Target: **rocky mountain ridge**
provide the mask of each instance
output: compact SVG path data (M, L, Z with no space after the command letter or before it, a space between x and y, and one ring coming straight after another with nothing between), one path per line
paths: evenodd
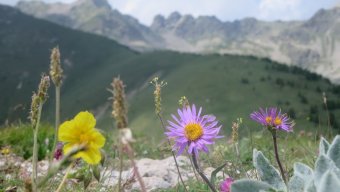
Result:
M118 10L112 9L106 0L79 0L71 4L64 4L58 3L50 4L34 1L23 1L18 3L17 7L24 12L65 26L106 36L132 48L139 50L166 49L184 52L192 52L206 54L212 53L227 54L250 55L269 58L276 61L290 65L295 65L322 75L336 83L340 83L340 7L327 10L321 9L311 18L305 21L290 21L286 22L280 21L268 22L250 18L228 22L223 22L213 16L200 16L196 18L190 15L182 15L176 11L167 17L157 15L150 27L141 24L135 19L130 16L121 14Z

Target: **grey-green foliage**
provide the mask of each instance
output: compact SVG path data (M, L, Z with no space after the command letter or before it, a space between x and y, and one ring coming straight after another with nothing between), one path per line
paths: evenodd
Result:
M253 164L256 169L259 176L261 180L269 184L274 188L278 190L285 191L286 191L286 186L278 171L274 166L270 164L269 160L265 157L261 151L256 151L258 150L254 149L253 154Z
M261 181L247 180L240 180L233 183L231 189L232 192L252 192L275 191L304 192L340 192L340 136L336 136L331 144L323 138L321 138L319 149L319 155L316 161L314 170L303 163L294 163L294 174L290 179L288 185L288 191L277 169L272 166L269 161L260 151L254 150L253 155L253 159L254 165L260 177Z

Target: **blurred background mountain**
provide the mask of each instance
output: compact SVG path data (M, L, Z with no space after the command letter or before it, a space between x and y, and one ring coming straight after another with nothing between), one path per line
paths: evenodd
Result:
M337 118L340 114L340 87L338 86L340 74L339 52L340 8L335 8L319 11L307 21L262 21L252 18L248 18L231 22L223 22L212 16L195 17L174 12L167 17L157 15L150 26L143 25L136 19L111 8L106 0L79 0L72 3L45 3L41 1L21 1L14 7L0 5L0 93L0 124L8 124L20 121L26 121L32 92L36 90L41 72L48 72L50 49L59 44L62 56L62 64L66 74L62 91L62 120L69 119L81 110L90 110L96 114L100 128L112 128L110 92L107 91L114 76L119 76L126 84L129 102L129 115L130 125L141 134L148 134L159 138L163 133L154 114L153 95L153 88L148 82L156 75L169 82L164 88L163 96L165 117L169 117L171 113L175 113L179 98L185 94L191 102L204 107L205 113L214 113L223 124L225 133L230 131L231 122L240 117L245 119L246 125L253 126L248 117L251 112L262 106L279 106L298 122L297 129L310 129L325 128L330 123L333 128L340 130ZM52 122L54 109L54 92L50 90L50 98L44 110L43 119ZM323 102L323 93L327 98L328 104L327 109Z
M150 26L146 26L138 22L138 20L130 16L121 14L118 10L113 10L107 0L78 0L73 3L66 4L58 3L45 3L41 1L20 1L16 7L25 13L68 27L105 36L137 50L164 49L183 52L208 53L251 55L268 58L283 63L297 66L322 75L334 82L340 83L340 8L336 7L327 10L321 9L311 18L305 21L278 21L268 22L250 18L243 19L230 22L223 22L213 16L204 16L194 17L190 15L184 15L174 12L167 17L157 15Z

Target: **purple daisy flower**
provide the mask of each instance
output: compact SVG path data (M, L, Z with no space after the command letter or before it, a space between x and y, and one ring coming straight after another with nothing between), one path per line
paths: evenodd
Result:
M230 187L231 189L231 184L232 184L234 180L231 178L229 177L225 179L220 185L220 192L229 192L231 191Z
M282 114L281 111L276 108L272 107L269 108L264 110L265 109L260 108L259 111L254 111L256 112L251 113L250 118L255 121L263 125L264 126L272 128L279 129L289 132L291 132L295 122L291 121L287 114Z
M171 114L174 121L168 121L169 126L167 126L168 132L165 133L168 138L174 138L175 140L174 150L178 150L177 156L178 154L179 156L188 145L188 153L190 154L195 153L196 156L199 150L202 150L207 153L208 149L206 145L214 144L214 139L223 137L221 136L217 136L222 126L217 126L218 122L215 116L211 115L207 115L201 116L202 109L200 106L198 113L197 113L195 105L192 105L192 107L188 106L182 110L178 109L179 120L175 115Z

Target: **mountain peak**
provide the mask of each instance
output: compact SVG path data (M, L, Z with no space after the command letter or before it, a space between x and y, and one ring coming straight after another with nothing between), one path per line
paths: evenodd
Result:
M93 5L98 8L110 8L111 10L111 7L107 0L78 0L73 4L77 5L81 5L86 4Z
M182 16L181 15L179 12L175 11L176 12L172 12L167 19L169 21L177 22Z

